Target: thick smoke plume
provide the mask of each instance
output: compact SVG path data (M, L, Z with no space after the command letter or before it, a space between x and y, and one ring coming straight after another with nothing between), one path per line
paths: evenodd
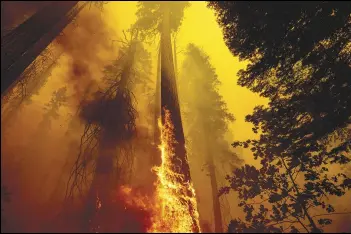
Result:
M109 31L103 20L99 11L93 8L82 9L76 20L66 27L54 43L64 52L53 71L50 80L31 103L24 105L21 110L21 114L9 120L11 126L7 130L6 135L1 139L2 171L2 185L6 186L10 194L11 201L3 205L5 226L2 225L2 231L20 232L41 232L65 229L74 231L73 227L64 226L55 218L60 211L64 197L65 187L69 173L70 163L75 156L79 146L76 137L82 134L80 127L74 128L66 123L72 118L67 120L68 113L74 116L80 103L95 91L105 65L109 63L111 59L117 56L116 50L112 48L111 40L115 35ZM59 109L57 118L52 120L51 128L44 131L38 127L45 113L44 105L50 102L53 92L65 86L68 90L68 102ZM67 130L72 131L74 136L67 136Z
M63 33L58 39L58 43L63 50L68 59L67 66L67 73L65 77L65 81L70 84L73 92L73 100L77 106L78 105L97 89L97 83L102 74L103 69L117 54L112 42L113 35L104 22L99 11L93 8L87 8L82 10L82 11L74 22L65 29Z

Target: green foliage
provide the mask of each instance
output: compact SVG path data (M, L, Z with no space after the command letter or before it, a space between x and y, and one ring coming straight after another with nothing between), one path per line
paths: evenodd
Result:
M331 220L318 221L319 227L309 213L311 209L318 207L332 213L335 209L325 201L329 195L343 196L350 187L350 178L342 173L334 174L328 171L328 165L335 164L344 165L350 163L351 143L351 131L349 127L351 123L351 49L350 45L351 35L351 3L331 2L276 2L268 4L261 2L210 2L209 5L217 11L218 21L223 29L226 43L233 54L250 61L247 69L239 72L239 84L270 99L269 107L258 106L254 109L254 113L246 117L246 121L251 122L255 133L261 132L259 140L249 140L245 142L235 142L233 146L249 147L261 164L260 170L247 165L235 171L233 176L228 178L230 185L221 192L228 192L230 188L238 191L244 208L250 205L249 199L267 199L271 206L273 215L269 219L270 223L286 222L291 219L305 229L311 231L317 231L325 225L330 224ZM289 231L297 232L297 225ZM251 226L253 221L249 219L247 225ZM303 227L303 222L308 222L309 226ZM252 209L258 212L258 207Z
M163 20L164 13L166 9L170 9L170 28L171 32L176 32L179 28L182 22L184 14L184 9L191 4L187 1L138 1L138 9L136 14L138 19L133 27L141 30L141 34L142 38L153 38L160 32L161 28L161 24Z

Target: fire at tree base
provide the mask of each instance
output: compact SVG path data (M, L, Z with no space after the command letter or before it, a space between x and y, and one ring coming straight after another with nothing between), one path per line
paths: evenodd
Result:
M174 127L171 118L170 111L165 110L164 123L163 127L160 120L158 125L161 125L161 147L160 145L162 164L154 170L157 174L158 180L156 184L156 198L157 204L161 204L158 214L162 216L154 220L153 225L149 231L150 232L183 232L187 233L200 232L199 217L195 192L193 185L185 180L183 175L176 172L172 162L174 157L177 157L174 152L173 146L176 142L174 138Z
M167 232L172 233L200 233L200 229L195 192L191 183L187 182L183 179L183 175L174 172L172 158L176 156L172 147L175 142L173 131L174 127L171 120L169 111L165 111L165 118L164 125L161 126L161 121L158 122L161 128L161 144L159 148L161 151L162 162L160 166L153 169L157 176L157 181L155 184L155 192L152 199L139 193L128 187L121 187L119 196L123 198L125 205L125 209L137 209L144 212L145 216L143 220L146 223L145 232L152 233L163 233Z

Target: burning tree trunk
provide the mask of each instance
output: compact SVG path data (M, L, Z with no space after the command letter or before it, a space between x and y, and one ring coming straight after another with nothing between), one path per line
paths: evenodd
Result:
M167 142L168 146L173 152L174 156L170 158L171 164L171 169L173 173L180 175L181 176L173 178L185 187L187 184L191 184L190 169L187 158L185 146L185 140L184 136L177 90L173 59L171 38L170 21L170 11L169 6L165 5L164 10L164 14L162 23L161 40L161 115L162 125L165 126L168 124L174 125L170 130L173 131L174 141ZM195 205L189 201L183 201L188 207L189 213L192 220L192 232L199 232L199 225L195 212L197 212L197 207L192 207ZM184 193L188 196L193 196L191 191L186 187Z
M189 164L188 164L185 147L185 141L181 117L176 84L174 67L172 51L171 34L169 26L169 8L165 7L164 17L162 25L161 40L161 108L162 124L164 124L165 113L165 109L170 111L171 119L174 126L174 133L177 144L173 146L175 150L175 154L177 158L174 162L174 167L176 168L176 172L184 175L184 182L191 182Z
M2 50L1 67L1 94L2 94L13 85L16 80L22 73L35 59L59 34L72 20L82 9L86 3L85 3L78 7L77 5L78 1L69 1L65 2L54 2L46 6L11 32L5 35L1 43Z

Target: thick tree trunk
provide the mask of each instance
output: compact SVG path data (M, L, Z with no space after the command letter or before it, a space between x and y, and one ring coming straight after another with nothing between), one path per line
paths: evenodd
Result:
M12 32L4 36L1 43L2 50L1 67L1 95L14 84L16 80L22 73L35 59L58 35L72 20L80 11L85 5L85 3L79 7L75 7L79 1L58 1L46 6L19 26Z
M172 51L171 34L169 24L170 19L169 16L169 9L165 9L165 16L163 22L161 37L161 110L162 122L164 125L165 116L165 112L164 108L170 111L171 117L172 122L174 126L174 133L177 144L174 145L175 153L177 160L174 160L174 167L177 171L176 172L184 175L185 182L191 182L190 174L190 170L187 158L185 147L185 142L179 104L176 81L175 76L173 58Z
M183 176L183 178L179 178L178 182L186 186L187 183L191 183L190 169L185 148L185 141L181 117L176 81L174 68L172 48L170 25L170 9L165 6L164 12L164 16L162 24L161 39L161 111L162 124L165 125L166 110L170 111L170 117L174 127L174 135L176 142L170 147L174 149L174 156L172 159L173 171ZM193 228L193 232L195 233L200 231L195 215L192 211L197 209L191 206L193 205L188 201L189 211L192 218ZM187 190L188 195L192 193Z

